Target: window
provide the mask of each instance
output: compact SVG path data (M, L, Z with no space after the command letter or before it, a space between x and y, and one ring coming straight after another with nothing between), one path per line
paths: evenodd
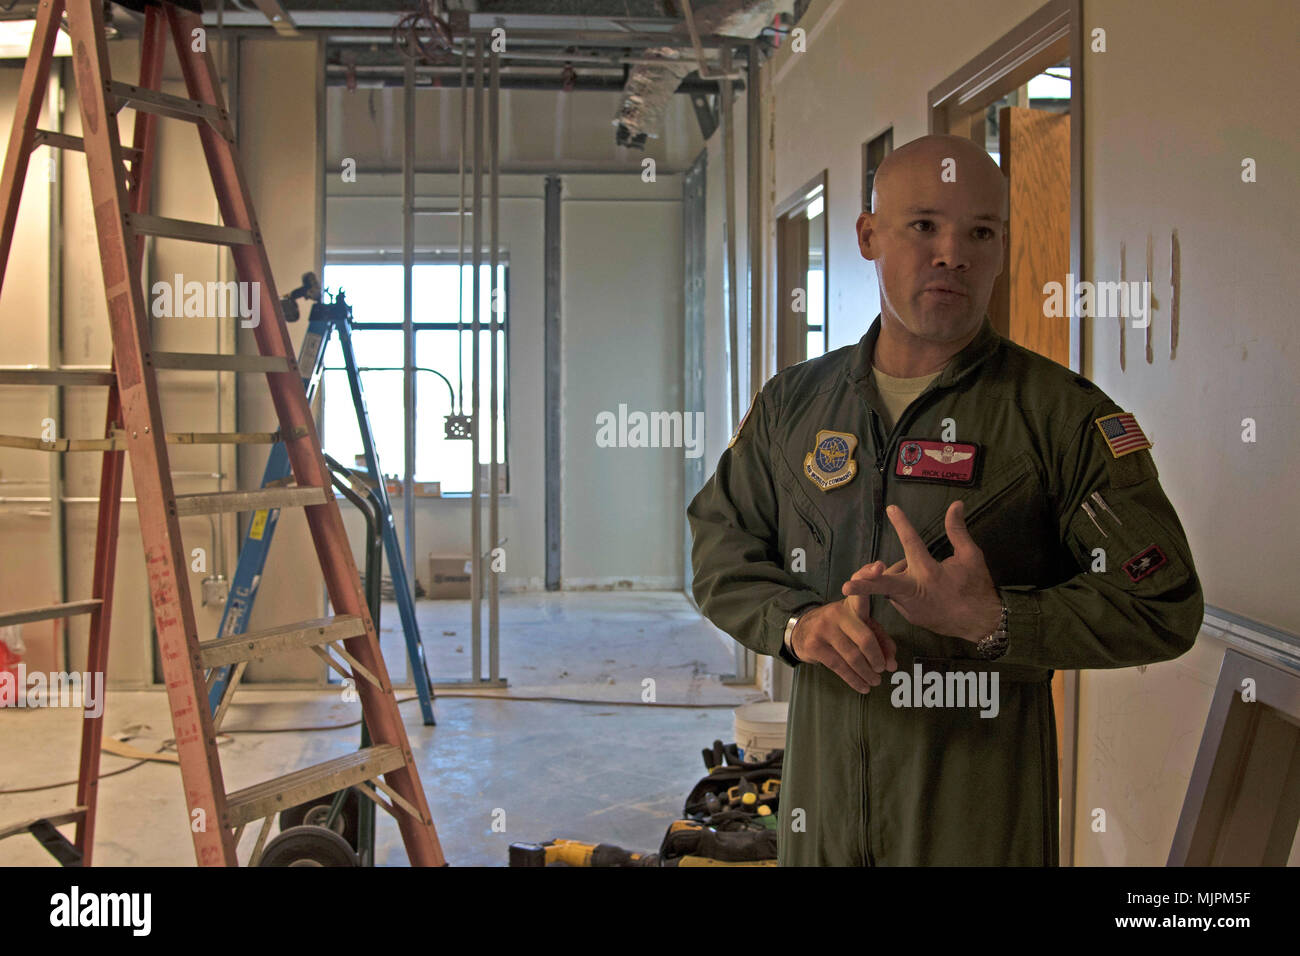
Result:
M417 263L413 269L413 306L415 321L416 407L416 482L440 482L442 495L468 494L472 491L471 441L446 438L444 419L453 412L470 415L471 404L473 333L471 329L473 298L472 266L463 267L463 329L457 333L457 263ZM403 308L403 269L399 263L333 263L326 265L323 283L332 293L342 288L353 311L353 340L381 471L401 477L405 470L403 422L403 338L401 328ZM490 265L481 266L480 337L480 463L490 463L490 407L491 335L497 335L499 407L497 423L497 462L505 464L507 388L507 266L497 265L502 308L495 329L490 328ZM350 465L363 450L338 338L332 335L325 354L321 437L324 450L341 462Z
M867 212L871 211L871 199L875 177L880 166L893 147L893 130L892 126L883 133L863 145L863 172L862 211Z

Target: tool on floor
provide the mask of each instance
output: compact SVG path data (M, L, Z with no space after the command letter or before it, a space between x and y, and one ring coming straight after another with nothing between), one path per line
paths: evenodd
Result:
M410 672L417 691L424 725L436 725L432 704L433 692L402 552L378 457L351 336L351 309L341 291L332 302L321 302L322 291L313 273L303 274L301 287L290 296L314 301L297 363L308 404L314 400L323 370L330 335L338 335L369 476L375 485L384 545L406 644ZM230 638L246 632L277 526L278 508L256 510L246 531L218 632L220 638ZM220 727L237 686L249 661L219 667L208 677L208 696L216 727ZM284 445L278 443L271 451L262 477L262 488L278 486L290 478L290 460Z
M594 844L564 839L558 839L539 844L514 843L509 846L509 867L544 867L550 865L559 865L579 867L658 867L658 854L644 854L631 851L609 844Z
M248 824L263 820L250 863L261 857L271 821L280 809L352 786L395 816L412 865L441 865L445 862L359 580L287 331L211 56L191 40L203 28L197 0L149 2L145 8L139 86L112 79L100 0L42 0L20 86L0 187L0 271L7 261L30 155L38 142L85 152L115 360L111 374L95 373L89 384L109 385L107 437L78 444L76 448L107 452L101 472L100 522L92 600L35 612L47 617L92 614L91 668L104 671L107 661L107 625L124 451L130 456L159 650L195 851L200 865L236 865L238 842ZM204 704L206 670L283 651L326 647L347 664L374 744L360 751L231 793L225 788L212 713ZM200 643L179 519L185 516L304 507L335 616ZM141 281L141 237L147 235L230 246L239 278L258 291L262 318L252 326L259 355L177 355L154 351ZM159 368L213 369L264 374L280 424L274 433L170 436L164 428L157 375ZM166 219L146 211L158 116L196 123L224 225ZM283 444L295 483L247 491L175 495L167 448L169 441ZM38 131L38 114L47 89L53 48L65 8L73 47L83 137ZM85 721L77 807L25 825L43 841L57 821L79 824L74 853L85 863L90 859L101 723ZM170 32L189 98L160 92L165 30ZM117 114L126 107L136 111L132 148L119 142ZM34 370L27 382L67 381L66 370ZM70 441L30 445L74 451ZM66 838L50 850L67 863Z

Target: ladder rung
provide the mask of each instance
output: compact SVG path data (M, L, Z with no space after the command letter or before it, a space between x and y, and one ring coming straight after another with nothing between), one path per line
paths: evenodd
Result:
M223 119L221 111L210 105L159 91L151 90L121 82L112 82L111 93L117 100L118 109L129 108L177 119L206 122L219 129Z
M36 129L33 141L33 149L44 144L55 148L84 152L84 141L81 137L48 130ZM139 162L143 156L142 151L131 147L121 147L124 158L132 162Z
M376 745L317 765L228 794L226 827L236 828L308 801L328 795L404 766L405 761L400 750L394 745Z
M153 366L158 369L182 370L247 372L283 372L293 370L289 359L279 356L197 353L152 352Z
M197 242L226 245L249 245L254 243L254 236L251 230L137 213L126 213L124 218L128 226L137 233Z
M25 436L0 435L0 447L5 447L48 452L74 452L124 450L125 444L119 433L115 433L115 437L100 439L56 439L51 441Z
M326 488L312 486L296 486L292 487L265 488L253 491L236 491L185 495L175 496L177 516L184 516L253 511L263 509L317 505L324 503L330 498Z
M168 444L274 444L285 440L281 430L272 432L216 433L169 433L166 437ZM290 432L290 440L300 438L307 434L307 428L303 426L295 426ZM125 433L118 432L117 435L121 436Z
M111 437L99 439L58 439L47 441L39 438L24 436L0 435L0 447L60 453L119 451L128 451L127 434L121 430L114 430ZM280 430L270 432L168 433L166 437L167 444L210 444L214 445L235 444L275 444L285 440ZM290 440L300 438L307 434L306 426L296 426L290 432Z
M0 613L0 627L51 619L65 618L90 613L102 605L100 598L10 612Z
M108 386L114 384L115 376L111 370L66 370L30 367L15 367L5 366L0 368L0 385L63 385Z
M18 834L28 832L36 825L40 823L45 823L55 826L78 821L82 819L89 809L83 805L61 812L27 820L21 822L0 827L0 840Z
M260 660L271 655L310 647L363 635L365 631L364 623L358 615L340 615L274 627L269 629L230 636L201 644L200 649L203 668L213 668L248 661Z

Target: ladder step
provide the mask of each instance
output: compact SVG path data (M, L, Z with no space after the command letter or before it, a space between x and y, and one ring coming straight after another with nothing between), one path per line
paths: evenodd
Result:
M65 618L90 613L97 609L103 603L99 598L3 613L0 613L0 627L51 619Z
M364 621L357 615L340 615L280 626L255 632L249 632L202 643L200 647L202 667L210 668L257 660L276 654L324 644L363 635L365 631Z
M277 356L200 353L152 352L153 366L158 369L180 370L248 372L284 372L294 370L289 358Z
M171 118L209 123L219 130L224 118L220 110L213 106L163 92L148 89L122 82L112 82L110 88L112 95L117 99L117 109L129 108Z
M175 498L177 516L187 516L252 511L264 509L304 506L324 504L330 497L330 492L324 488L312 486L292 486L259 489L254 491L241 491L180 495Z
M34 132L33 148L45 145L55 148L84 152L84 138L48 130L38 129ZM142 151L131 147L123 146L121 148L124 158L134 163L140 161L142 157Z
M15 385L36 386L40 385L99 386L109 386L115 382L115 374L110 370L77 369L73 370L10 366L0 366L0 385Z
M135 233L198 242L223 245L254 245L255 237L251 230L137 213L128 213L123 216L127 224Z
M398 747L391 745L375 745L351 754L228 794L226 827L236 828L305 802L328 795L404 766L405 761Z

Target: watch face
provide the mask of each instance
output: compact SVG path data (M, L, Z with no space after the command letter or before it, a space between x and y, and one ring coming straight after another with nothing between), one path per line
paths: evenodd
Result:
M980 641L977 650L984 659L996 659L1005 653L1008 643L1007 635L1003 632L996 632Z

